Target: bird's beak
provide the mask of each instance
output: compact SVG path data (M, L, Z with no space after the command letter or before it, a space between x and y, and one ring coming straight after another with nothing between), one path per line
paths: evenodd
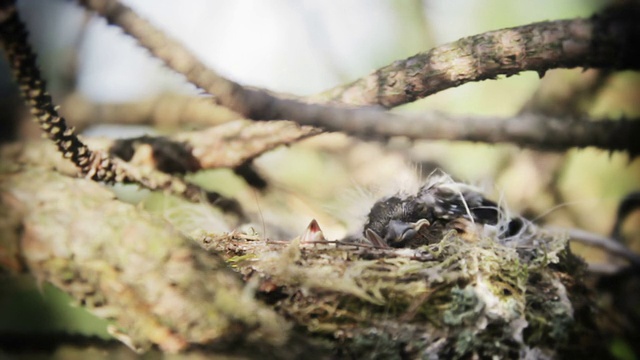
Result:
M313 219L308 226L304 232L300 239L301 243L318 242L322 241L326 241L322 231L319 226L316 220Z
M416 236L421 228L425 226L429 226L430 222L425 219L421 219L414 223L411 223L395 220L390 221L387 227L387 235L385 238L388 244L390 242L397 243L403 243L408 241L412 239Z

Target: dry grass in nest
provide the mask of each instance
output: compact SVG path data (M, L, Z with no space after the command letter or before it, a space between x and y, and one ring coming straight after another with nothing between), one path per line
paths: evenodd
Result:
M589 329L590 316L589 301L581 290L582 262L569 252L566 237L546 233L533 228L527 235L526 246L514 241L507 245L491 237L462 238L454 231L447 233L440 242L414 249L380 249L365 244L328 241L305 242L298 238L291 241L266 241L257 236L234 232L219 235L203 234L196 236L204 247L226 255L227 262L244 276L263 300L274 305L279 311L312 334L339 339L345 353L359 356L464 357L474 354L482 356L495 355L507 357L537 356L553 356L557 353L589 351L585 348L568 350L570 344L595 336Z

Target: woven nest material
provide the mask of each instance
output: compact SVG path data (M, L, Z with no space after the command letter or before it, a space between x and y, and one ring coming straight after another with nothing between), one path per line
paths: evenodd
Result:
M551 358L562 355L594 354L598 343L593 329L590 303L581 279L584 264L570 252L566 237L531 228L526 246L507 244L490 237L462 237L455 231L446 232L440 242L416 248L380 249L365 244L325 241L304 242L299 238L289 242L266 241L258 237L236 232L221 235L201 234L196 237L205 248L225 254L227 261L253 284L259 296L312 334L339 340L341 355L389 358L457 358L479 357L520 358Z

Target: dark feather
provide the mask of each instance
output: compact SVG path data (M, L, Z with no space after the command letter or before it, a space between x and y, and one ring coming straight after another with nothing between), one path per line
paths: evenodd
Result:
M503 213L496 203L485 198L481 192L470 186L452 181L448 176L439 174L430 176L426 184L414 195L403 196L397 195L382 199L375 203L370 212L363 233L374 232L390 246L395 247L416 247L439 242L447 232L452 231L463 232L474 227L461 227L460 222L474 224L478 227L486 225L497 225ZM501 233L505 236L516 233L522 229L523 221L518 218L505 222L506 228Z

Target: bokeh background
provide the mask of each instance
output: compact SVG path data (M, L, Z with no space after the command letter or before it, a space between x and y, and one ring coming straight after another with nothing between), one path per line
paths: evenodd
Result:
M268 180L271 190L259 194L228 170L213 170L190 176L193 181L241 200L248 209L258 215L254 229L271 238L300 235L311 219L317 219L328 238L339 238L358 229L371 204L381 196L416 188L433 169L440 168L457 179L477 185L512 210L524 214L537 223L579 228L608 236L615 221L617 205L626 194L640 190L640 162L623 154L590 149L545 154L508 145L408 141L399 137L386 143L364 142L338 134L324 134L261 156L255 162L256 169ZM132 0L124 1L157 26L180 41L218 72L243 84L301 96L311 95L357 78L391 62L465 36L540 21L589 16L614 2L605 0L581 0L518 2L507 0L351 0L331 1L309 0ZM153 58L117 28L108 26L105 21L87 14L72 2L59 0L17 0L22 15L31 30L31 38L55 101L62 105L61 112L73 124L76 101L92 104L126 104L146 101L168 93L202 97L202 93ZM617 119L640 117L640 74L632 72L609 72L590 69L550 70L542 80L535 72L460 86L393 110L401 112L441 111L456 114L513 116L528 110L557 116ZM0 277L0 333L79 334L107 338L105 323L80 310L70 308L66 296L35 280ZM40 136L24 111L16 105L19 98L5 62L0 71L0 108L4 117L0 139L8 140ZM118 188L130 202L144 201L165 217L185 219L194 230L225 231L201 213L168 209L165 200L133 187ZM177 129L103 124L85 129L85 136L123 137L173 132ZM623 230L631 246L640 252L640 215L629 217ZM595 265L613 260L598 250L576 244L574 250ZM71 350L59 350L52 355L63 359L73 355Z

